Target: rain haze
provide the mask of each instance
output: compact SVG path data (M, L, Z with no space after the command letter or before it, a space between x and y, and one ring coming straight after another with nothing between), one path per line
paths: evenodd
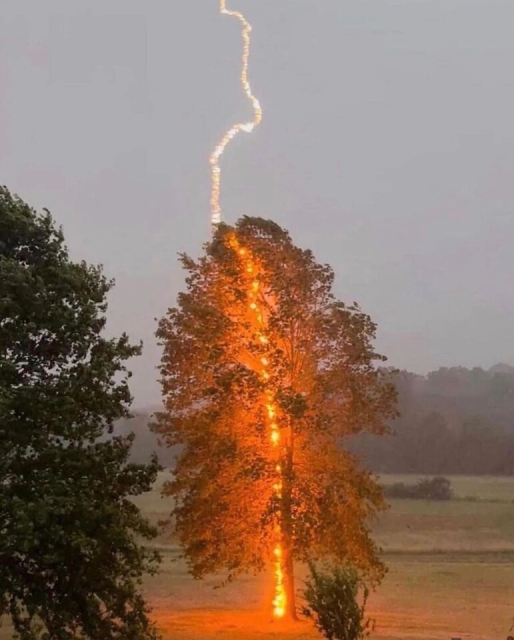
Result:
M296 243L313 249L318 260L332 264L337 276L336 293L345 301L357 300L378 324L378 347L395 366L422 373L445 365L490 366L501 361L514 364L512 272L514 267L514 75L513 2L488 0L369 0L363 3L334 0L233 0L232 6L245 12L253 25L250 81L265 110L262 125L250 136L240 135L222 159L222 203L224 220L232 222L245 213L273 219L290 231ZM209 154L227 127L251 113L239 83L241 32L237 21L220 16L216 0L73 2L66 0L3 0L0 24L0 158L1 182L37 208L48 207L63 227L73 259L105 264L106 273L118 283L110 296L109 332L125 332L145 344L143 356L132 363L136 405L153 405L159 399L156 368L161 353L154 339L155 322L175 300L184 283L176 255L183 250L196 256L209 236Z

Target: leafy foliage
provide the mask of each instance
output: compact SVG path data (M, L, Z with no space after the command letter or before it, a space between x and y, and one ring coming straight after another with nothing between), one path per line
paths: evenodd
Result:
M70 262L61 231L56 228L48 211L40 215L2 187L0 199L0 615L9 615L21 640L69 640L80 637L86 640L149 640L156 637L138 588L143 572L155 569L157 557L139 544L139 538L151 539L155 533L129 498L150 489L158 471L157 464L139 465L127 463L132 441L130 437L105 438L116 419L127 417L131 400L124 361L140 352L140 347L131 345L126 335L110 340L101 337L105 324L106 296L112 285L103 275L101 268Z
M351 558L358 566L378 575L383 571L368 531L368 516L383 507L382 491L374 480L340 445L348 435L366 431L381 434L386 430L386 420L394 415L395 394L387 372L374 366L385 359L372 349L376 325L355 304L348 306L334 298L332 291L334 276L330 267L317 263L310 251L296 247L287 232L272 222L244 216L234 228L222 224L198 261L182 255L182 263L188 274L187 289L160 322L157 334L164 348L160 372L166 410L159 414L155 429L169 446L180 446L174 479L165 490L176 499L176 529L195 577L227 568L231 575L251 569L260 570L270 560L273 520L280 513L284 549L288 554L287 574L292 578L293 560L305 561L315 557L333 557L339 561ZM252 336L252 325L248 319L247 278L245 269L230 241L233 237L254 257L260 306L264 311L268 339L266 350L281 437L282 500L273 493L277 462L270 449L263 398L263 385L252 364L263 352Z
M318 631L328 640L359 640L367 636L373 631L374 623L371 619L366 619L365 610L369 595L369 591L359 578L357 571L352 567L348 565L332 568L331 570L321 571L311 564L310 569L310 577L306 582L306 587L303 593L306 604L302 609L302 613L313 620ZM362 603L358 601L361 592Z

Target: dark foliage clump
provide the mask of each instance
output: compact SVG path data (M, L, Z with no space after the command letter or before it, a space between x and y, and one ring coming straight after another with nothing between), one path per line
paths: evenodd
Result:
M390 498L442 501L451 500L453 497L453 491L450 480L444 477L434 477L436 478L423 479L419 480L417 484L413 485L408 485L404 483L397 483L390 485L385 488L385 495Z

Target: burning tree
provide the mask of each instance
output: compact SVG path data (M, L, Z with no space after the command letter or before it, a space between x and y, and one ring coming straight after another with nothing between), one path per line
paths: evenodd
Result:
M361 432L385 433L387 420L395 414L395 393L386 371L375 364L385 360L372 347L376 326L355 304L348 306L336 300L332 292L334 275L330 267L316 262L311 252L295 246L287 232L271 221L244 217L234 227L220 225L198 262L183 254L181 261L188 274L186 291L160 322L157 334L164 349L160 372L166 410L159 414L154 428L170 446L181 445L174 476L164 491L175 498L174 526L195 578L227 568L230 576L274 565L275 583L274 615L295 617L294 564L322 558L350 562L373 578L380 578L384 570L368 528L368 517L383 507L383 494L374 479L342 446L344 437Z

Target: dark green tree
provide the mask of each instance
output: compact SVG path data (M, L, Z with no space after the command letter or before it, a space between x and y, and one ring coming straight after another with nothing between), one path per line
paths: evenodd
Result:
M17 636L23 640L69 640L76 638L92 640L149 640L157 637L139 588L143 574L156 568L158 557L139 542L156 534L130 499L150 489L158 471L157 463L138 465L128 463L132 437L108 437L115 420L127 416L131 399L125 360L140 353L140 346L132 346L124 333L119 339L104 339L106 296L113 283L105 278L100 267L70 261L61 230L57 229L49 212L39 214L6 189L0 187L0 616L10 616Z

